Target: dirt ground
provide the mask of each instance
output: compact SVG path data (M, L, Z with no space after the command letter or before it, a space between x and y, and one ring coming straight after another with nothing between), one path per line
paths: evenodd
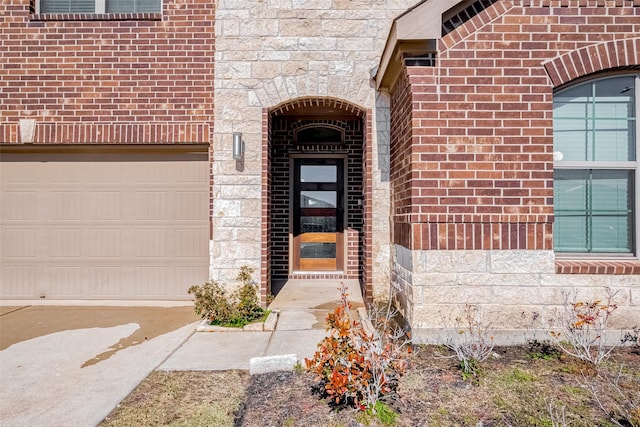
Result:
M204 425L253 427L274 426L341 426L349 427L394 425L399 426L603 426L637 426L640 421L640 348L620 348L597 370L581 362L558 353L527 346L496 348L493 357L482 363L480 376L463 380L457 361L441 346L418 347L411 357L412 367L401 380L396 392L384 400L396 414L395 419L380 421L376 416L349 408L336 408L329 405L308 373L298 371L249 376L243 372L155 372L132 393L104 422L104 426L161 425ZM211 422L210 413L218 414L215 423ZM634 421L628 423L622 416Z

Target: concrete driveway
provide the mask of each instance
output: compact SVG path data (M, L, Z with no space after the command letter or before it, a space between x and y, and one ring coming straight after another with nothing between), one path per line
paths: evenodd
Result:
M152 371L171 355L193 332L198 318L193 311L192 305L137 307L80 305L72 306L57 306L45 305L21 306L11 302L3 302L0 312L0 418L2 426L95 426Z

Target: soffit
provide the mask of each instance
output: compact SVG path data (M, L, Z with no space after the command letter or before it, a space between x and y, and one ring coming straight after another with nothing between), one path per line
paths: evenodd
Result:
M394 20L381 57L376 76L374 77L377 89L385 88L389 89L396 79L401 67L403 58L407 55L411 56L434 52L436 48L436 40L441 39L442 25L442 17L445 12L464 2L464 0L423 0Z

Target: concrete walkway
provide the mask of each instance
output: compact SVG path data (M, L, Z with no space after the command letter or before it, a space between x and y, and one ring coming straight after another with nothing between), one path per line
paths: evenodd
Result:
M339 281L290 281L280 292L269 308L280 310L278 324L273 332L194 332L198 323L190 302L168 303L152 303L144 307L140 302L76 301L28 301L1 301L0 313L0 422L1 426L91 426L97 424L144 379L154 370L207 370L250 369L252 357L261 360L275 359L291 368L298 361L303 364L305 357L311 357L325 334L325 317L339 302ZM349 288L350 298L355 308L363 305L357 281L343 281Z
M256 358L287 355L295 355L298 362L304 365L304 359L312 357L319 342L325 337L325 318L340 302L339 283L344 283L347 287L354 310L363 305L358 281L294 281L290 280L282 289L269 307L280 312L276 329L272 332L196 332L160 366L159 370L207 370L250 369L252 358Z

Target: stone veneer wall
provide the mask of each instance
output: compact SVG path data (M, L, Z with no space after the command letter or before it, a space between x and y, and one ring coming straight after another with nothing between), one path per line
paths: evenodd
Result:
M545 326L545 321L554 317L553 310L560 309L565 295L575 293L577 300L583 301L604 300L608 288L618 292L615 300L619 307L611 317L609 325L612 329L629 330L640 323L640 275L555 274L554 251L498 250L425 250L411 251L399 245L395 245L395 259L393 270L394 284L399 291L398 296L404 309L402 313L412 328L414 342L427 343L439 340L454 326L454 318L461 313L466 304L479 308L484 320L491 328L497 343L504 344L518 343L533 337L533 330ZM540 316L538 322L533 321L534 312ZM538 337L545 337L538 332Z
M261 244L261 233L269 220L261 216L263 146L267 134L264 110L294 99L306 97L326 97L345 100L371 112L376 116L368 119L373 129L372 135L373 165L370 171L373 191L372 248L374 295L385 295L389 282L389 201L388 164L389 133L387 105L383 98L378 98L370 84L371 70L377 66L393 19L418 1L414 0L379 1L375 0L224 0L219 2L216 13L215 96L217 101L214 119L214 148L213 229L211 247L211 278L227 282L234 279L239 267L246 264L259 271L262 259L269 258ZM244 164L237 164L231 157L231 139L233 131L242 132L247 148Z
M436 67L408 66L391 91L391 172L394 257L392 282L399 293L400 304L418 342L429 341L450 326L443 320L455 317L466 304L477 305L496 330L500 342L522 341L534 311L546 317L563 302L563 292L577 291L579 299L603 299L607 286L619 291L617 301L619 307L612 319L612 328L630 328L640 323L640 261L558 261L553 251L553 136L552 105L554 88L580 77L609 70L640 69L640 3L628 0L603 1L545 0L512 1L500 0L438 41Z

